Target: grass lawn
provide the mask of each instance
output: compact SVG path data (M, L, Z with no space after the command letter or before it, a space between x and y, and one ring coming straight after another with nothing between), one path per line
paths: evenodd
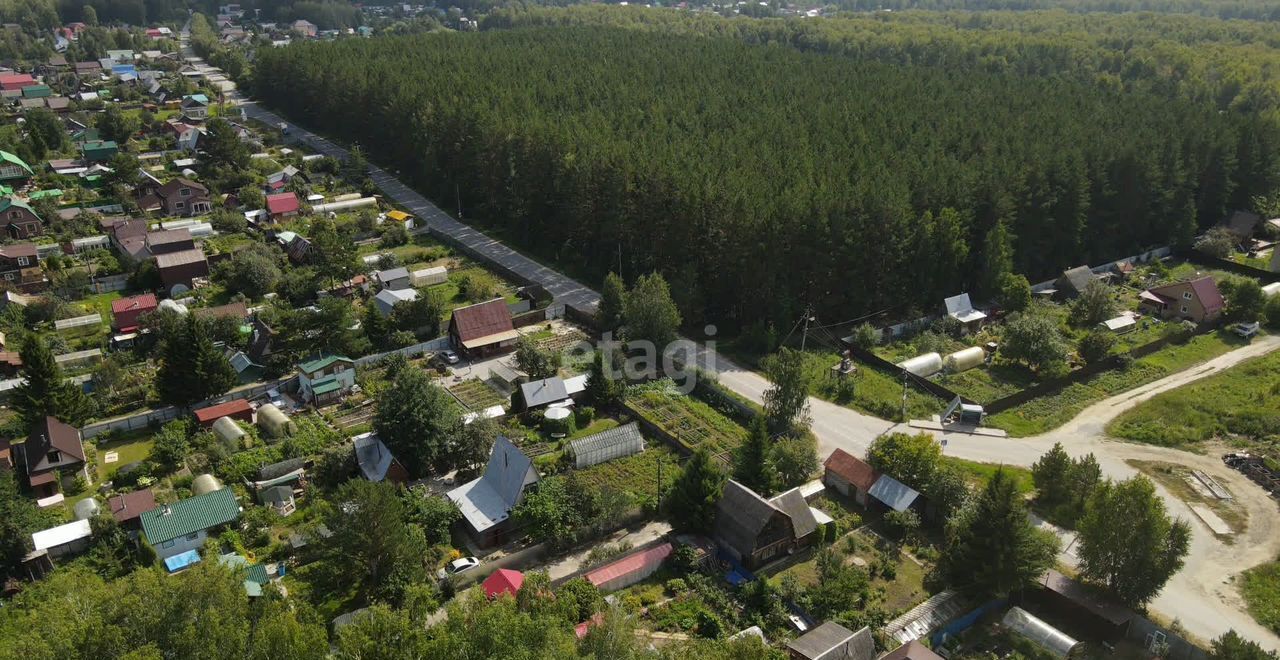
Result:
M841 358L837 353L830 351L825 352L807 351L805 367L811 383L811 395L869 414L886 419L901 421L903 386L900 378L887 374L862 363L857 363L857 373L850 376L853 380L852 394L841 392L839 382L832 376L831 366L839 364ZM908 418L925 418L942 412L945 402L910 385L907 389L907 404L906 409Z
M145 460L149 454L154 443L151 433L144 429L139 434L102 444L97 446L97 469L99 481L110 480L119 468L133 462ZM119 459L115 462L109 464L104 461L108 452L115 452L119 454Z
M1242 506L1233 501L1225 501L1212 497L1205 497L1189 484L1189 479L1194 479L1190 469L1176 464L1157 461L1128 460L1129 464L1161 484L1175 496L1189 504L1204 505L1220 517L1237 535L1245 532L1248 527L1248 513ZM1228 543L1234 542L1234 537L1229 535L1218 537Z
M577 430L565 439L572 440L596 434L616 427L620 425L619 421L608 417L594 419L588 426Z
M1176 344L1133 362L1128 369L1105 372L1079 383L1075 383L1055 393L1041 397L989 417L986 422L988 426L1004 429L1013 437L1024 437L1042 433L1066 423L1085 408L1106 398L1154 381L1211 359L1248 343L1226 330L1198 336L1183 344Z
M1274 353L1242 363L1216 375L1158 395L1117 417L1106 429L1111 435L1135 441L1174 447L1193 445L1218 437L1237 436L1259 439L1280 434L1280 353Z
M124 295L119 291L105 293L89 295L75 302L74 305L83 309L85 314L99 313L102 316L104 324L110 325L112 317L111 305L114 300L120 299Z
M951 457L943 457L946 463L955 467L959 470L974 489L982 488L997 470L1002 470L1014 479L1019 494L1027 495L1033 492L1034 486L1031 471L1025 467L975 462Z
M679 461L674 451L660 443L647 441L645 451L631 456L591 466L574 472L581 481L591 487L609 486L625 493L637 503L656 500L660 464L663 489L669 489L679 473Z
M1256 567L1245 572L1240 578L1240 590L1246 602L1249 611L1256 621L1275 632L1280 633L1280 561L1274 561Z

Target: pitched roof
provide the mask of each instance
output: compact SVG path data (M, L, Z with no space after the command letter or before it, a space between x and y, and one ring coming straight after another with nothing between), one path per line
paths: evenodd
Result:
M943 660L942 657L932 651L917 640L916 639L881 657L880 660Z
M521 572L503 568L495 571L483 581L482 586L488 598L495 598L505 594L516 595L523 583L524 577Z
M308 374L319 371L339 362L351 364L355 362L347 357L336 355L328 355L317 359L305 362L299 364L299 369Z
M297 212L301 207L296 195L292 192L285 192L266 196L266 203L268 211L273 214L280 214L293 212Z
M52 449L82 461L86 460L79 430L72 426L64 423L51 416L47 416L40 424L33 429L25 444L23 452L26 460L29 473L45 470L49 468L48 454Z
M824 464L825 469L832 472L860 490L869 490L879 476L871 466L855 456L841 449L837 448L828 458Z
M452 314L452 323L456 329L459 339L464 343L514 331L510 311L504 299L499 298L493 300L455 309Z
M1061 288L1067 288L1072 289L1076 293L1082 292L1086 287L1094 278L1092 270L1086 265L1064 271L1058 282L1064 282L1069 286Z
M898 512L906 510L919 496L918 492L893 478L887 475L881 475L868 492L874 498Z
M518 504L531 471L532 461L504 436L499 436L496 440L484 473L481 477L456 488L448 493L448 497L458 505L464 517L475 530L482 531L498 524L507 519L512 508ZM537 474L533 473L533 481L537 481Z
M370 481L379 482L384 480L394 458L391 452L375 433L370 432L354 437L354 448L357 462L360 469L365 478Z
M211 423L219 418L246 412L251 412L252 408L248 401L244 399L233 399L233 400L219 404L198 409L194 411L194 415L201 424Z
M0 161L2 161L22 168L29 174L34 174L32 168L23 160L11 152L0 150Z
M185 187L197 191L199 195L207 194L208 190L205 186L199 183L183 177L177 177L163 184L156 192L162 197L167 198L178 193L181 188Z
M717 504L717 514L714 526L716 535L729 545L740 551L754 547L756 538L774 516L780 514L787 515L774 505L750 489L734 480L729 480L725 485L721 498Z
M388 282L400 279L405 279L409 277L409 271L404 267L398 267L377 272L375 276L381 282Z
M813 514L799 488L797 487L775 496L768 501L791 518L795 537L801 539L817 530L817 522Z
M588 572L584 576L589 582L598 587L625 575L646 569L664 561L673 552L673 546L669 543L664 543L658 546L630 554L624 557Z
M127 312L137 310L152 310L157 308L158 303L154 294L148 293L145 294L113 300L111 306L113 315L118 315Z
M161 506L142 514L141 519L143 531L149 543L156 545L183 536L233 521L239 517L240 509L230 489L224 488L182 500L171 505Z
M162 269L187 265L206 261L205 255L201 249L197 248L196 249L186 250L165 254L157 255L156 260L157 268Z
M24 201L16 198L10 197L8 198L0 199L0 212L4 212L13 207L19 208L25 210L38 218L40 216Z
M864 627L855 633L833 621L828 621L791 642L787 645L794 655L810 660L873 660L876 654L874 640L869 627Z
M20 243L0 247L0 256L13 259L20 257L34 257L38 255L38 250L35 244L31 243Z
M76 521L33 533L32 538L34 550L39 551L67 544L82 539L90 537L92 533L91 524L88 519Z
M562 401L569 397L564 381L559 376L556 376L520 384L521 397L527 407L534 407Z
M1207 313L1214 313L1222 310L1224 305L1223 298L1212 276L1207 275L1193 280L1168 284L1152 288L1145 292L1168 299L1173 299L1177 297L1164 294L1164 292L1175 292L1188 285Z
M244 302L234 302L223 305L213 307L193 309L192 313L201 318L220 318L225 317L243 319L249 317L248 308Z
M147 243L152 246L159 246L192 241L192 236L189 229L185 228L180 229L164 230L152 232L147 232L146 237Z
M145 512L153 510L156 506L156 502L154 494L149 488L114 496L108 499L108 507L115 520L122 523L139 517Z

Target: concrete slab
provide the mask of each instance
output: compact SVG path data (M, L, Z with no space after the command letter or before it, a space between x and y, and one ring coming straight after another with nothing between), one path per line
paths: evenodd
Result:
M1215 534L1223 536L1231 536L1235 533L1228 524L1224 521L1215 513L1206 506L1201 504L1188 504L1191 509Z
M948 433L960 433L990 437L1003 438L1008 436L1005 430L975 426L967 424L944 424L936 421L920 420L908 420L908 427Z

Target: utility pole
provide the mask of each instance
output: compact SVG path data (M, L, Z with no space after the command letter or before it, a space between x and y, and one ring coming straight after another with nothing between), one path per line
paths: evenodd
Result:
M459 185L455 183L455 193L457 209L457 218L461 221L463 217L461 204L460 197L460 189Z
M816 319L812 315L812 310L811 306L807 305L804 314L804 326L802 332L802 336L801 351L804 352L807 339L807 330L810 322Z
M903 384L901 418L903 422L907 421L907 408L908 386L908 373L906 369L903 369L903 376L902 380Z

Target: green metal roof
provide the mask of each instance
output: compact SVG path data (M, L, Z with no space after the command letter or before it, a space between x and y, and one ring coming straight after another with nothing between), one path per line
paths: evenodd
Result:
M335 375L330 375L312 382L312 390L315 395L321 395L339 391L343 385Z
M299 367L303 372L309 374L326 368L338 362L352 363L352 360L343 356L331 355L299 364Z
M34 173L31 167L24 161L17 156L7 151L0 150L0 161L6 162L23 168L29 175L33 175Z
M141 521L144 533L149 543L155 545L199 531L234 521L239 517L239 507L230 489L225 488L202 495L192 497L167 506L162 505L141 515Z
M40 98L52 96L52 91L50 87L46 85L32 85L23 88L21 91L24 98Z
M64 195L64 191L60 189L48 189L46 190L42 190L30 193L28 197L32 200L42 199L48 197L60 197Z
M13 207L24 209L39 218L39 215L24 201L14 197L10 197L0 200L0 213L3 213Z
M116 142L107 140L88 140L83 145L83 149L88 150L118 149L118 146Z

